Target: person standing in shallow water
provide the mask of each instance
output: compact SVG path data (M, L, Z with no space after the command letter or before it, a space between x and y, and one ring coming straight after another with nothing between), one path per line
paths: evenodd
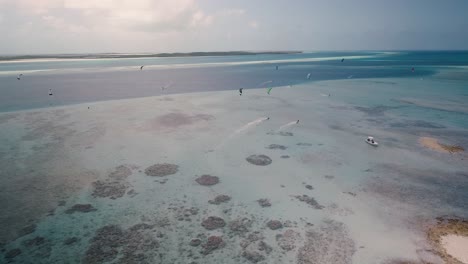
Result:
M239 91L241 97L242 95L243 88L240 88Z

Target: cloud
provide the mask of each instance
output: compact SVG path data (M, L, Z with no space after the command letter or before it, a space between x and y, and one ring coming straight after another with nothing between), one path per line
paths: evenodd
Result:
M93 0L17 0L14 2L8 2L8 0L0 0L0 8L5 5L24 15L35 16L39 16L45 24L56 29L64 30L72 28L76 30L82 28L118 31L166 32L190 30L195 28L208 26L212 24L214 17L203 12L194 0L101 0L97 1Z
M0 8L5 7L9 10L14 9L12 10L17 10L21 13L40 14L46 13L50 9L63 8L63 0L36 0L38 1L30 0L18 0L14 1L6 0L0 0Z
M192 17L190 25L191 27L206 26L210 25L213 21L213 18L214 17L205 15L202 11L198 11L192 15Z
M258 29L259 25L257 21L254 20L249 22L249 26L254 29Z
M49 15L46 15L41 17L43 22L47 26L58 30L65 31L71 33L78 33L87 31L88 30L84 27L80 25L70 24L65 22L63 18L53 16Z

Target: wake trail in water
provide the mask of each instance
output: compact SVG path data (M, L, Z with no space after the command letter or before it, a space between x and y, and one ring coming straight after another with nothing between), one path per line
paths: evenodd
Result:
M265 117L261 117L248 123L235 131L230 135L223 140L224 141L215 148L217 149L225 145L226 143L227 142L238 135L243 133L250 129L251 128L256 126L263 122L268 120L270 118Z
M277 131L280 131L295 124L297 124L297 121L294 121L290 122L280 127Z
M236 130L232 135L233 136L234 136L243 132L247 130L252 127L257 125L264 121L269 120L265 117L262 117L248 123L242 127Z

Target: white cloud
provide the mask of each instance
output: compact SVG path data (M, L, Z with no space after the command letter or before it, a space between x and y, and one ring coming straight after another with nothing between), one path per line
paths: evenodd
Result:
M204 13L194 0L160 0L156 1L150 0L73 0L17 0L14 2L6 2L9 0L0 0L0 7L6 4L24 14L40 16L47 25L52 26L57 29L66 29L72 27L87 27L90 29L106 29L112 31L149 31L162 32L181 31L188 30L199 27L205 27L212 24L214 17Z
M190 24L191 27L206 26L210 25L212 22L214 17L205 15L202 11L197 11L197 12L193 14Z
M257 21L254 20L249 22L249 26L254 29L258 29L259 25Z
M0 4L3 5L11 5L15 6L20 9L32 10L39 9L61 8L63 7L63 0L13 0L15 1L9 0L0 0Z
M158 1L142 0L114 0L112 7L103 8L107 13L107 19L113 27L120 27L134 30L149 31L179 31L199 26L205 26L210 24L212 20L211 16L207 15L197 6L193 0L162 0Z

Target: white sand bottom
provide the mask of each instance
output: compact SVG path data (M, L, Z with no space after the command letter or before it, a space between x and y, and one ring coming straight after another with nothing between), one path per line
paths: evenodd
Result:
M442 237L442 245L448 254L465 264L468 264L468 237L464 236L450 234Z
M77 263L85 258L101 264L101 250L113 249L107 263L147 262L152 263L278 263L322 263L339 264L396 263L401 259L419 263L438 263L422 243L425 238L410 222L416 216L432 218L432 214L450 214L455 207L464 216L463 188L455 190L452 186L467 186L464 175L455 173L468 171L466 164L448 155L429 155L415 144L419 127L405 134L369 120L368 114L335 100L338 96L322 97L320 90L342 86L331 82L326 86L308 85L274 89L269 96L264 89L246 90L241 97L234 91L196 93L92 103L0 114L0 177L3 189L0 193L0 263L4 253L16 263ZM163 177L149 176L144 172L151 166L166 163L178 165L177 173ZM129 235L119 241L117 252L112 246L116 243L100 232L105 229ZM213 230L201 225L209 217L221 217L226 224ZM203 187L195 179L206 174L218 177L220 183ZM271 164L255 165L247 160L253 155L267 155ZM220 236L225 244L219 248L212 248L208 241L209 236ZM367 135L373 135L380 143L379 149L364 143ZM68 213L76 205L92 206L93 210ZM218 204L209 203L220 195L230 196L231 200ZM284 228L272 229L267 224L272 220L280 221ZM267 199L272 206L261 207L259 199ZM196 238L201 239L198 247L190 244ZM156 248L144 241L158 241ZM136 255L143 251L145 260ZM204 251L209 244L212 252Z

